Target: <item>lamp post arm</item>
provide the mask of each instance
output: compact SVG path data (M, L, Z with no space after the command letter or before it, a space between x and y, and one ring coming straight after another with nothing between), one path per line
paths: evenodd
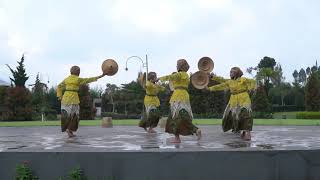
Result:
M128 70L128 61L133 58L135 58L139 59L142 63L142 67L146 67L146 80L147 78L148 80L148 75L149 71L148 66L148 58L146 54L146 62L142 61L144 60L142 59L138 56L129 56L131 57L127 58L126 63L126 70ZM146 81L147 84L147 80Z
M133 58L138 58L142 63L144 67L144 62L143 61L140 57L136 56L132 56L128 58L127 58L126 62L126 66L127 68L127 64L129 60Z

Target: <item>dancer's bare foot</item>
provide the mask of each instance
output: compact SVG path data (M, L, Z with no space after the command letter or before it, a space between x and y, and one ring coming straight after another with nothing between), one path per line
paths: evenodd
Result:
M74 134L72 132L72 130L71 132L68 128L66 131L68 135L69 138L74 137Z
M149 128L148 133L156 133L156 132L153 128Z
M200 129L199 128L196 132L197 138L199 141L202 137L202 133Z
M246 141L250 141L251 139L251 132L249 131L243 131L241 138Z
M243 139L245 135L245 131L242 131L240 135L241 138Z
M179 136L175 136L174 140L171 141L171 143L181 143L181 140Z

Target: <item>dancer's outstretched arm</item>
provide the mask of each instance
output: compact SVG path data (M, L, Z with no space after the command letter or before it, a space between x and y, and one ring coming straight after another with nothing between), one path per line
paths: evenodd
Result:
M177 72L179 73L175 73L170 75L164 76L159 78L159 80L163 82L166 81L175 81L181 79L185 79L189 78L187 74L181 73Z
M223 83L229 80L230 79L226 79L220 76L212 76L212 78L211 79L220 83Z
M248 89L250 91L254 90L258 87L257 86L256 80L252 79L244 78L245 81Z
M101 75L96 77L86 78L79 78L79 84L81 85L86 84L97 81L99 79L105 76L107 74L103 74Z
M229 89L229 85L227 80L226 82L213 86L209 87L208 90L213 91L220 91Z

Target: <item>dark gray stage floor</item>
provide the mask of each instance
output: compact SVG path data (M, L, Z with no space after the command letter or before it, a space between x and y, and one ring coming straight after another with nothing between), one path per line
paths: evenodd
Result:
M200 126L203 132L203 138L198 142L195 136L182 137L182 143L178 145L170 143L171 135L164 133L163 129L158 128L156 134L148 134L140 128L132 126L119 126L112 128L90 127L80 127L76 138L67 138L66 134L60 132L59 127L0 127L0 152L115 152L130 151L155 152L206 151L255 151L286 150L315 150L320 149L320 127L306 126L255 126L252 134L253 138L251 142L242 141L239 136L231 133L223 133L220 126Z

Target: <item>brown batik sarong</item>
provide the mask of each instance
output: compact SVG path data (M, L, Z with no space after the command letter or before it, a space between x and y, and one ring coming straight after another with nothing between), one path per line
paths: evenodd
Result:
M141 127L145 129L147 129L149 127L153 128L157 127L160 117L160 112L159 108L154 107L152 108L146 108L146 111L148 111L144 113L142 119L139 124L139 127Z
M234 107L233 109L228 105L226 108L223 118L222 123L222 127L224 132L226 132L232 129L232 131L236 133L241 131L244 130L252 131L253 121L252 113L251 112L251 108L245 107L238 107L235 109Z
M192 123L192 117L193 117L190 105L188 104L184 104L184 106L177 106L177 104L173 105L171 105L171 108L169 116L167 120L165 131L165 132L176 135L184 135L184 136L196 134L196 131L199 129L193 124Z
M64 132L68 129L74 132L77 131L79 124L79 113L80 107L78 104L64 105L62 103L61 108L61 128L62 132Z

